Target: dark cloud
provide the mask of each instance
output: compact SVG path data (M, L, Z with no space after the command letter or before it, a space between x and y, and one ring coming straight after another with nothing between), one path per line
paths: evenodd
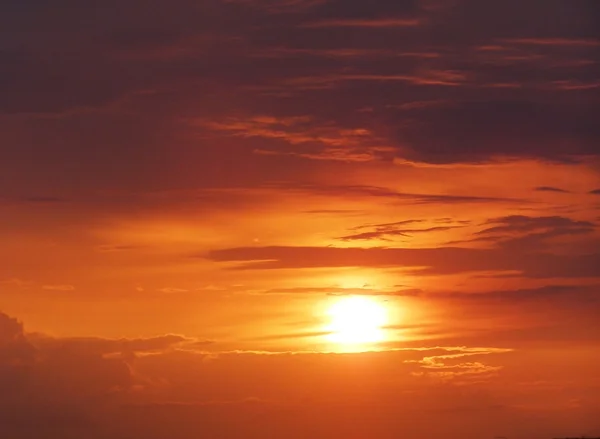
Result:
M66 201L65 199L57 197L47 196L29 196L31 197L26 197L22 200L29 203L60 203Z
M597 286L563 285L548 285L542 287L536 288L509 290L492 291L472 293L451 292L445 293L437 293L429 296L433 298L449 298L459 300L486 301L502 301L508 304L515 304L528 301L537 302L549 302L556 301L564 303L575 303L579 306L584 307L592 305L596 306L600 305L600 296L597 291Z
M534 189L535 191L544 192L549 192L566 193L570 193L567 190L555 187L549 186L539 186Z
M599 152L597 145L600 132L597 125L592 120L597 104L554 105L549 103L536 103L528 101L506 101L500 102L484 101L479 102L465 102L449 112L434 109L422 110L420 118L405 127L398 130L398 139L412 146L407 158L416 160L443 163L462 161L469 162L478 162L485 161L490 157L514 157L518 156L539 157L569 161L571 156L595 154Z
M523 431L523 421L528 420L531 434L540 429L537 415L531 420L531 411L521 408L523 401L563 400L578 395L589 409L578 409L577 426L595 424L594 400L586 395L594 391L585 372L597 359L594 351L581 355L577 349L557 352L555 347L548 350L558 356L546 356L545 366L540 370L538 353L482 344L465 345L419 346L404 342L388 351L341 354L274 352L232 352L209 355L183 351L175 351L140 358L137 367L152 378L150 385L124 391L131 373L121 360L102 359L78 349L68 352L42 354L36 364L35 380L25 398L3 395L0 404L0 433L15 439L89 437L100 439L119 437L170 438L182 439L194 434L224 437L328 438L336 436L390 438L411 429L429 437L440 436L478 438L493 428L506 433L506 425L520 424L510 432ZM23 330L19 323L4 316L3 340L23 337ZM546 380L560 389L560 395L539 393ZM535 410L541 415L551 413L554 420L557 406L553 403L547 408ZM533 392L524 387L523 382L537 383ZM279 339L295 339L297 334L282 334ZM399 419L397 408L405 407L405 416ZM467 434L459 427L465 423L471 426ZM472 419L486 418L474 428ZM442 422L433 424L429 421L433 415ZM349 416L357 421L338 422ZM558 379L554 368L561 369ZM448 435L450 428L458 433ZM297 383L312 383L308 387Z
M33 343L41 349L48 351L84 352L100 356L114 354L147 353L160 352L186 344L192 344L199 341L174 334L165 335L147 338L129 339L81 338L50 338L42 336L34 337L30 337Z
M492 243L497 246L515 250L528 248L539 250L550 248L557 243L557 239L570 236L575 237L582 235L593 235L598 226L593 222L576 220L560 216L553 216L535 217L520 215L512 215L504 217L491 219L483 224L484 228L474 233L474 238L458 241L454 241L447 244L476 243ZM573 242L564 245L569 248L576 246Z
M595 228L594 224L588 221L576 221L569 218L557 216L535 217L531 217L520 215L513 215L489 220L484 224L492 226L478 232L478 234L503 233L510 232L528 232L537 231L540 229L556 229L572 231L573 229L577 232L581 230L585 232L591 232Z
M558 38L514 38L512 39L505 39L501 41L516 44L540 46L562 46L573 47L571 46L580 47L596 47L600 46L600 42L593 39L580 39Z
M553 239L565 236L590 235L596 230L596 224L588 221L576 221L569 218L557 216L539 217L532 217L517 215L488 220L486 224L488 227L476 233L476 235L481 236L485 239L492 239L499 245L511 248L534 248L539 250L548 246Z
M466 0L453 3L454 7L446 10L439 17L440 21L445 18L446 23L441 23L441 32L455 32L454 41L460 38L471 38L478 37L484 40L490 38L548 39L555 38L594 38L598 36L597 20L598 6L594 0L578 0L571 2L567 0L532 0L525 5L517 0L499 1L493 1L485 5L475 0ZM460 29L458 23L469 23L469 25Z
M0 403L6 397L11 396L14 392L21 391L26 384L36 357L36 350L27 340L24 335L22 324L15 319L10 317L0 311Z
M409 238L416 234L442 232L457 228L464 227L460 225L456 226L440 226L416 228L410 228L404 227L408 224L422 222L419 220L408 220L395 223L367 225L357 227L353 230L359 230L370 229L372 230L362 231L349 235L338 238L338 239L343 241L366 240L378 239L390 241L397 237L402 237Z
M374 296L395 296L399 297L406 296L417 296L423 293L420 289L405 289L387 290L374 288L368 285L366 285L360 288L346 288L334 286L328 287L308 287L280 288L264 291L265 294L325 294L335 296L357 295Z
M89 413L89 406L104 400L115 392L130 389L133 384L132 372L124 361L116 359L105 359L100 356L82 352L49 351L34 345L25 334L21 323L0 312L0 435L13 438L25 438L40 437L57 438L86 435L94 425Z
M235 248L211 251L204 257L217 262L237 262L237 269L270 269L336 267L393 267L407 269L415 274L424 275L435 275L465 273L483 271L519 271L526 277L539 278L562 277L568 278L585 277L595 277L597 273L596 267L600 261L600 254L596 253L577 255L561 255L539 252L534 248L524 247L509 250L504 248L492 249L476 249L452 247L426 248L380 248L289 247L251 247Z
M592 12L598 10L593 3L535 2L525 6L512 2L493 2L485 9L475 2L463 1L442 8L415 1L365 3L328 1L290 2L211 1L201 3L178 0L165 12L136 1L77 7L63 1L51 9L38 2L26 8L7 3L3 8L5 42L0 54L3 61L4 113L56 113L106 105L128 97L142 99L149 94L158 98L143 110L148 113L159 112L166 102L173 110L195 116L203 111L191 103L200 96L209 96L229 114L249 113L248 120L269 112L276 117L311 114L315 120L303 127L289 127L281 131L280 141L294 143L289 153L303 158L399 158L436 163L486 161L497 156L540 157L561 160L597 153L599 133L592 116L599 109L595 94L582 99L554 94L554 90L575 91L598 83L599 71L594 63L597 34ZM311 137L317 146L325 124L332 122L328 133L336 133L342 145L348 138L342 133L368 128L372 138L361 138L361 148L316 148L306 151L295 142L300 135ZM410 116L399 110L416 101L435 101L443 99L453 108L421 108ZM357 110L372 108L368 121L362 113L362 127L358 125ZM441 90L448 87L460 89L459 93ZM230 91L235 89L237 96L232 103ZM383 138L385 151L378 149ZM293 107L287 98L295 97Z
M389 1L381 2L377 4L358 1L353 1L347 2L343 0L330 0L322 2L311 10L310 14L315 17L321 19L373 19L395 17L407 17L414 16L419 10L420 2L417 0L400 0L395 2Z
M0 388L2 392L0 399L0 408L4 404L22 400L22 396L35 392L31 402L47 405L49 401L61 402L101 397L115 393L128 391L136 385L146 385L147 381L133 370L131 363L137 354L162 353L172 348L187 345L194 349L200 346L201 341L172 334L150 338L112 340L99 338L52 338L39 334L26 334L21 323L0 312Z
M65 198L56 196L44 196L41 195L37 196L30 196L18 197L12 196L0 197L0 204L5 205L12 205L16 206L20 205L43 206L50 206L55 208L59 206L64 203L68 202L69 200Z
M469 315L490 314L497 316L513 315L518 312L520 316L520 322L516 324L500 324L495 326L461 331L458 324L455 331L464 334L460 337L467 343L472 336L480 337L484 332L500 346L508 345L518 347L547 345L552 346L564 345L575 346L584 346L593 345L600 329L596 316L600 310L600 297L597 284L586 285L568 284L553 284L550 280L547 285L531 288L502 289L467 293L459 291L445 291L426 294L423 297L432 301L439 301L444 307L467 310Z
M132 365L136 353L163 353L173 347L188 343L192 350L200 348L200 341L176 335L167 335L150 338L112 340L97 338L52 338L38 334L25 334L22 323L0 312L0 435L17 438L42 437L46 438L85 437L95 437L104 430L98 423L97 414L110 406L118 407L123 398L147 386L156 386L156 382L134 370Z
M466 195L438 194L424 194L399 192L388 188L382 187L362 185L322 185L299 182L294 184L282 183L278 183L272 186L280 188L284 188L289 191L305 192L316 194L321 194L353 198L362 198L362 197L387 199L391 202L395 201L410 204L445 204L480 203L521 203L526 201L524 200L496 197L486 197Z
M326 27L324 28L347 27L356 27L377 28L400 27L406 27L419 26L421 22L417 19L387 18L371 19L358 18L360 19L344 19L324 20L306 24L305 27L313 28Z

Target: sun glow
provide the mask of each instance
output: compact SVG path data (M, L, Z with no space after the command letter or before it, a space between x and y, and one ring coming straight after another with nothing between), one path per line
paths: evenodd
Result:
M330 324L326 327L329 332L327 339L332 343L357 345L355 344L375 343L384 340L385 336L383 327L386 325L388 318L386 309L382 304L375 300L368 297L360 296L343 297L336 302L327 310L327 314L330 319Z
M366 288L370 286L370 282L363 277L357 276L346 276L342 278L338 281L339 287L347 289L361 289Z

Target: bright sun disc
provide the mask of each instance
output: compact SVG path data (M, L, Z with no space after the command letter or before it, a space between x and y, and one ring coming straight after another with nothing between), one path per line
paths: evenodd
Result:
M342 344L353 344L372 343L382 341L384 338L383 326L387 323L387 313L385 307L371 298L358 296L341 298L328 309L327 313L330 319L330 323L327 328L329 333L327 337L329 341Z

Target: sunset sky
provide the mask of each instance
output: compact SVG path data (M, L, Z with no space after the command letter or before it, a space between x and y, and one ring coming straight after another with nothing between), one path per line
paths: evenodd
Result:
M487 439L537 439L600 434L600 1L586 0L7 0L0 2L0 437L12 439L284 439Z

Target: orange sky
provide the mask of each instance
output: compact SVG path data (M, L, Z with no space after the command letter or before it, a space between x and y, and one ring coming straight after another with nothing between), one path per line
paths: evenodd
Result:
M593 0L445 0L227 0L144 2L139 0L69 1L10 0L0 5L0 328L0 438L283 438L430 439L434 437L537 439L600 434L600 323L600 212L600 130L598 5ZM386 316L372 329L361 322L371 309ZM334 311L353 297L360 297L352 311ZM343 321L345 334L331 336Z

